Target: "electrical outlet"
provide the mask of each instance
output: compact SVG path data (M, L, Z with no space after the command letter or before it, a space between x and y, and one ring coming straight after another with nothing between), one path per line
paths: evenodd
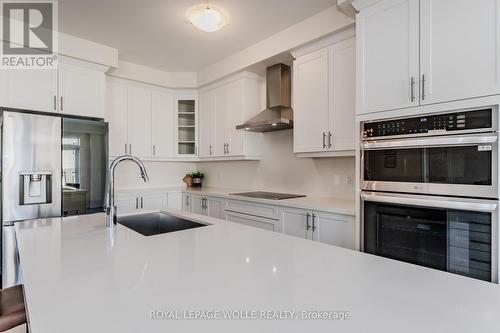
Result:
M353 180L353 176L352 175L348 175L347 177L346 175L346 183L347 185L352 186L354 182Z

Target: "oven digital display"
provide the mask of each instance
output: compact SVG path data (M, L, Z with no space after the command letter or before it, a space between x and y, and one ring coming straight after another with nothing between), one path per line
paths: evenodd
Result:
M366 123L363 126L363 134L365 138L388 136L393 136L413 134L425 134L434 131L451 131L490 128L492 127L492 109L487 109L483 110L478 110L435 115L424 117L418 117Z

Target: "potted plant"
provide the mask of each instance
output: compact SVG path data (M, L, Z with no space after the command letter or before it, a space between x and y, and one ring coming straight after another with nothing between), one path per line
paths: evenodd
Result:
M202 179L204 178L204 174L200 172L196 171L186 175L183 180L185 181L188 187L201 187L202 185Z

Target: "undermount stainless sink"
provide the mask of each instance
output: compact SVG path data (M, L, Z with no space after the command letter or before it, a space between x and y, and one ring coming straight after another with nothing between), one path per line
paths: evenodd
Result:
M208 225L195 222L164 213L150 213L134 215L130 215L118 217L117 222L122 225L139 233L145 236L149 236L172 232L206 226Z

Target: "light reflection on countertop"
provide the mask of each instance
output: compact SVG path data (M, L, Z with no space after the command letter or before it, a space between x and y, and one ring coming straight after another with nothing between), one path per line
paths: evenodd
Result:
M437 332L491 332L500 330L500 291L499 286L472 279L272 232L176 210L166 211L210 226L146 237L120 225L113 229L106 228L104 214L21 222L16 228L30 321L33 333L86 332L302 332L311 330L317 332ZM169 320L149 321L149 312L155 310L225 310L312 310L351 311L352 319L345 321L313 320L264 320L229 321Z

